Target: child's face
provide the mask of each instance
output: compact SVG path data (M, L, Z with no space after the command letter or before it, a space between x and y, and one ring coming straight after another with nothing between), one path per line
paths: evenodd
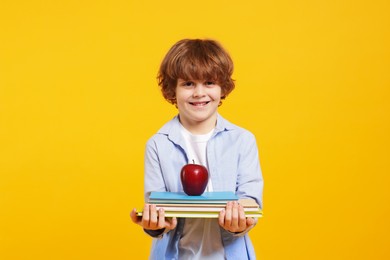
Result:
M215 122L217 113L217 109L221 100L221 87L216 82L205 80L188 80L178 79L176 89L176 100L181 120L183 125L188 124L192 125L205 123L211 125L215 125Z

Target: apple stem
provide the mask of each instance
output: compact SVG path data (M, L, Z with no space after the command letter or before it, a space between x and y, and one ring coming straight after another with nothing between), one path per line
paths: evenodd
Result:
M194 165L195 163L194 159L193 158L192 161Z

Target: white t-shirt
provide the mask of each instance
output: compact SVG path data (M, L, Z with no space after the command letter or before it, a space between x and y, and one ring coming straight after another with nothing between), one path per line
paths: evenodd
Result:
M181 259L200 259L204 260L211 259L209 260L225 259L224 254L224 249L222 243L219 224L218 223L218 219L198 218L186 218L182 236L179 242L179 255ZM181 131L185 141L189 163L196 162L194 163L204 165L207 169L207 165L206 149L208 141L214 132L214 129L209 133L202 135L194 135L192 134L182 126ZM213 191L211 180L209 177L209 181L205 191Z

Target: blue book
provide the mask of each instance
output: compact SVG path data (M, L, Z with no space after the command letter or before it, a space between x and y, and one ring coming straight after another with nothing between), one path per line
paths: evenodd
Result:
M235 193L228 191L223 192L205 192L201 195L197 196L190 196L182 192L151 192L148 203L181 203L194 204L192 203L201 204L224 204L229 201L237 201L238 197Z

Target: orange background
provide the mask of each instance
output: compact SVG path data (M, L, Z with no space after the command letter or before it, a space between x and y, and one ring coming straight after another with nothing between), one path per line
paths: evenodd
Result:
M390 207L390 169L389 165L390 129L390 42L389 38L390 6L389 1L285 1L195 1L40 1L2 0L0 7L0 259L119 259L148 258L151 239L137 226L130 222L129 213L132 208L143 204L143 153L146 140L178 111L162 98L155 79L159 64L170 46L182 38L208 37L219 40L231 53L236 67L234 75L237 87L220 108L220 113L231 121L252 131L257 137L265 181L264 198L264 217L250 234L259 259L389 259Z

